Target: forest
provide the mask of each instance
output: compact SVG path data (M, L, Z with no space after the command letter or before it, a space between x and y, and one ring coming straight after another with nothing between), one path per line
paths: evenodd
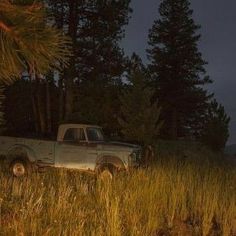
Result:
M154 144L158 139L171 140L195 140L205 144L215 150L223 150L229 135L228 127L230 120L223 107L205 87L208 83L213 83L214 79L209 77L205 68L206 62L198 48L198 43L200 39L200 26L194 22L189 0L182 0L177 3L170 0L163 1L159 7L160 18L155 21L149 32L147 52L148 63L144 64L139 56L134 52L131 57L126 56L120 42L125 36L125 29L132 14L129 0L113 1L60 1L12 1L2 0L0 9L1 19L0 23L2 45L0 49L2 57L0 67L1 91L1 132L8 135L25 136L55 137L59 123L88 123L101 125L109 137L119 140L127 140L144 144Z

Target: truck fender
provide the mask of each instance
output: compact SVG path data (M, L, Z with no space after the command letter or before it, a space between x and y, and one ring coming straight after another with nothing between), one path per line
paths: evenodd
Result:
M102 156L97 159L96 164L96 170L100 168L99 167L106 165L111 165L115 167L119 170L124 170L125 168L126 170L125 165L121 159L115 156L114 156L104 155L106 156Z
M36 162L37 159L35 154L33 150L28 147L28 146L20 144L21 145L17 144L19 145L15 145L8 150L7 155L7 162L11 163L14 159L18 158L22 158L27 161L31 163Z

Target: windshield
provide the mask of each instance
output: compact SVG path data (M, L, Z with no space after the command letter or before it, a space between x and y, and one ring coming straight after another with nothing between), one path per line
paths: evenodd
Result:
M101 128L91 127L87 127L89 128L86 128L88 140L91 141L104 141L104 136L103 132Z

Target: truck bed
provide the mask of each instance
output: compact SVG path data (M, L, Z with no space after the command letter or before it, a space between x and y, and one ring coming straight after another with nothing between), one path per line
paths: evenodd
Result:
M22 145L27 147L31 150L32 150L36 157L37 161L48 164L52 164L54 163L55 153L55 146L56 142L54 141L48 140L44 140L28 138L23 138L4 136L0 136L0 155L6 156L5 155L16 145Z

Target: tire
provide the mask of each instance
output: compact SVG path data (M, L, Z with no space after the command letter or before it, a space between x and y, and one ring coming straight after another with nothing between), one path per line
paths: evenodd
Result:
M15 177L20 177L18 178L23 177L29 175L31 171L31 167L29 163L27 163L27 161L21 159L17 159L13 161L10 165L10 174Z
M98 176L100 180L105 181L111 181L113 179L116 172L116 168L112 165L103 165L105 166L101 166L98 171Z

